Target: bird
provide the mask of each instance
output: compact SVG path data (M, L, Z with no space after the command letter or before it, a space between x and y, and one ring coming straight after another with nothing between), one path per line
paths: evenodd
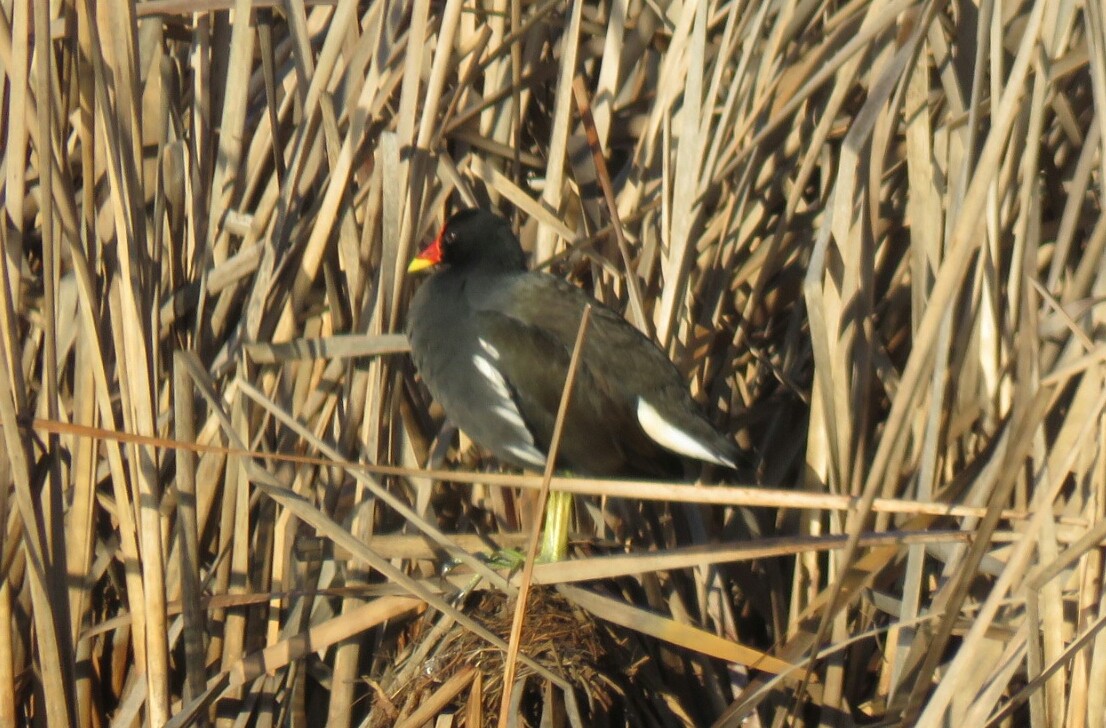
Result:
M411 260L408 273L433 272L416 291L409 305L406 331L415 368L429 391L455 425L501 461L522 469L543 470L580 323L586 307L592 307L557 455L556 467L574 474L603 477L681 478L686 458L737 470L742 451L707 420L689 393L683 376L660 348L624 318L567 281L548 273L527 270L526 254L507 220L484 208L466 208L448 218L436 238Z

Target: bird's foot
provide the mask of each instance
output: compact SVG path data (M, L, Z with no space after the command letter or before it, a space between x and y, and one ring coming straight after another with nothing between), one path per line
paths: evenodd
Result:
M520 549L516 548L503 548L487 554L480 555L481 560L489 566L496 569L507 569L512 573L516 572L524 566L526 559L526 553Z

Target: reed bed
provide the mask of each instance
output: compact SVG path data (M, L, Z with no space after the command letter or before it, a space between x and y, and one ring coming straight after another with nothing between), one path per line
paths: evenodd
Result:
M12 0L0 3L0 195L4 209L0 482L0 725L918 725L1102 726L1106 720L1103 552L1106 524L1103 137L1097 102L1106 102L1106 27L1099 3L667 1L444 0L436 3ZM577 282L654 337L671 355L712 420L754 454L747 473L703 473L716 486L556 478L553 487L578 493L572 559L512 573L478 557L529 540L541 476L502 472L446 425L405 357L406 262L440 224L447 207L482 204L512 216L533 262Z

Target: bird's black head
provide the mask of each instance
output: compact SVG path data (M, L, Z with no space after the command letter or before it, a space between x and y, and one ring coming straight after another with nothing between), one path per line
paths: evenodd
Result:
M448 219L434 242L421 251L408 268L409 272L419 271L439 264L446 264L454 268L463 267L472 267L490 271L520 271L526 268L525 255L507 220L487 210L472 208L458 211Z

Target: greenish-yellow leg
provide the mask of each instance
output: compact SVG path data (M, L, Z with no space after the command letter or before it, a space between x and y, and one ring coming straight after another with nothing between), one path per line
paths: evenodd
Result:
M566 559L572 508L572 493L551 490L548 495L545 511L545 517L539 554L537 558L539 563L547 563L559 561Z
M536 563L549 563L564 560L567 556L567 550L572 508L572 493L550 490L545 507L543 527L539 549L536 559ZM525 561L525 553L517 549L501 549L493 554L488 560L489 564L514 570L522 568Z

